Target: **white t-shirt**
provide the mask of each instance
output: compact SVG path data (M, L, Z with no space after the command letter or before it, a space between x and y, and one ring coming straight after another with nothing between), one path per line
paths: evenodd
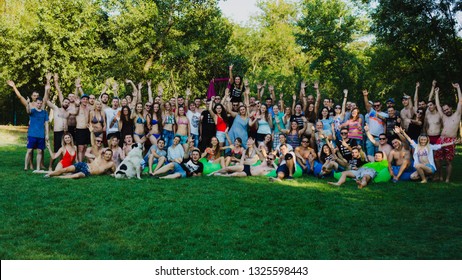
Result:
M190 110L189 109L186 113L187 118L189 119L190 127L190 133L195 135L199 135L199 129L200 119L201 113L196 110L194 113Z
M107 121L106 129L106 133L109 134L119 132L118 121L120 118L121 117L116 115L118 115L121 110L121 108L120 107L115 110L111 108L106 108L104 111L106 115L106 123ZM112 128L111 125L113 118L117 116L117 121L113 124Z

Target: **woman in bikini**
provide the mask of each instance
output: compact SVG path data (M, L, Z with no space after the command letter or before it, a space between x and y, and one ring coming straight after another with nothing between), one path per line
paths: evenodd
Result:
M236 137L234 143L234 147L235 148L231 149L231 153L229 157L228 155L225 160L226 166L235 165L239 163L243 154L245 151L243 147L242 146L242 139L238 137Z
M143 107L142 103L137 103L134 111L132 111L131 118L132 120L133 118L134 126L134 139L136 143L140 143L142 144L147 140L145 132L146 118L144 118L143 113Z
M169 102L165 102L164 105L163 118L162 116L163 124L162 122L163 130L163 137L165 141L165 145L166 149L172 145L175 131L174 132L175 116L172 111L171 103Z
M189 120L185 114L185 108L183 107L178 107L177 100L176 102L177 110L175 111L176 131L175 136L180 136L181 140L180 144L183 146L184 150L187 150L188 146L188 140L190 135Z
M49 151L51 159L53 159L53 160L62 156L62 158L55 168L55 171L60 170L69 166L76 162L76 153L77 149L74 143L72 135L69 132L65 132L61 140L61 148L55 153L53 153L53 151L50 146L50 142L47 142L47 147Z
M102 111L102 105L101 101L97 100L96 102L95 100L95 105L94 110L90 110L90 124L93 128L94 133L96 137L101 136L105 132L106 128L106 122L105 115Z
M156 102L155 104L154 102L152 109L152 113L149 113L146 118L147 120L147 124L149 132L148 135L150 141L152 145L157 145L157 140L161 137L162 127L162 113L160 104Z
M211 137L211 142L209 147L205 149L204 153L202 154L202 158L206 158L207 159L209 163L219 163L223 169L224 168L226 167L225 159L222 155L222 151L228 148L235 148L232 146L220 147L220 144L217 137Z

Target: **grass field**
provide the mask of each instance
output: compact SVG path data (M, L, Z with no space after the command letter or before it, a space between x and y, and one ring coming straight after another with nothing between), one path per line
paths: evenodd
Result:
M454 184L430 183L426 185L411 182L394 184L375 184L360 191L352 181L340 188L328 186L325 180L304 178L282 183L269 183L266 178L246 178L238 179L209 177L169 181L157 180L146 177L141 181L116 180L109 177L92 177L73 181L46 178L23 170L25 133L0 127L0 194L2 222L0 226L0 259L310 259L462 259L462 157L459 152L455 162Z

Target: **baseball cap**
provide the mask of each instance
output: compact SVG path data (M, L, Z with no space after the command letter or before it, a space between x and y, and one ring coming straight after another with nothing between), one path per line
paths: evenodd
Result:
M391 103L395 103L395 102L394 98L389 98L386 102L386 103L391 102Z
M402 99L410 99L410 96L405 94L406 95L403 95Z
M89 99L89 95L85 94L83 94L81 98L81 99L85 98Z

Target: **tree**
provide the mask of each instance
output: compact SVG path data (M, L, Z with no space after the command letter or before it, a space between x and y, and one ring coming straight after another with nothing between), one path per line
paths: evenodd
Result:
M340 93L342 89L347 88L354 92L359 92L364 83L364 77L366 58L362 55L368 46L367 42L358 40L367 33L367 25L365 20L353 14L352 10L346 5L344 1L336 0L306 0L302 2L302 18L297 22L301 30L297 35L297 42L303 47L303 51L312 55L314 58L310 65L311 70L318 76L320 81L332 96L332 93Z

